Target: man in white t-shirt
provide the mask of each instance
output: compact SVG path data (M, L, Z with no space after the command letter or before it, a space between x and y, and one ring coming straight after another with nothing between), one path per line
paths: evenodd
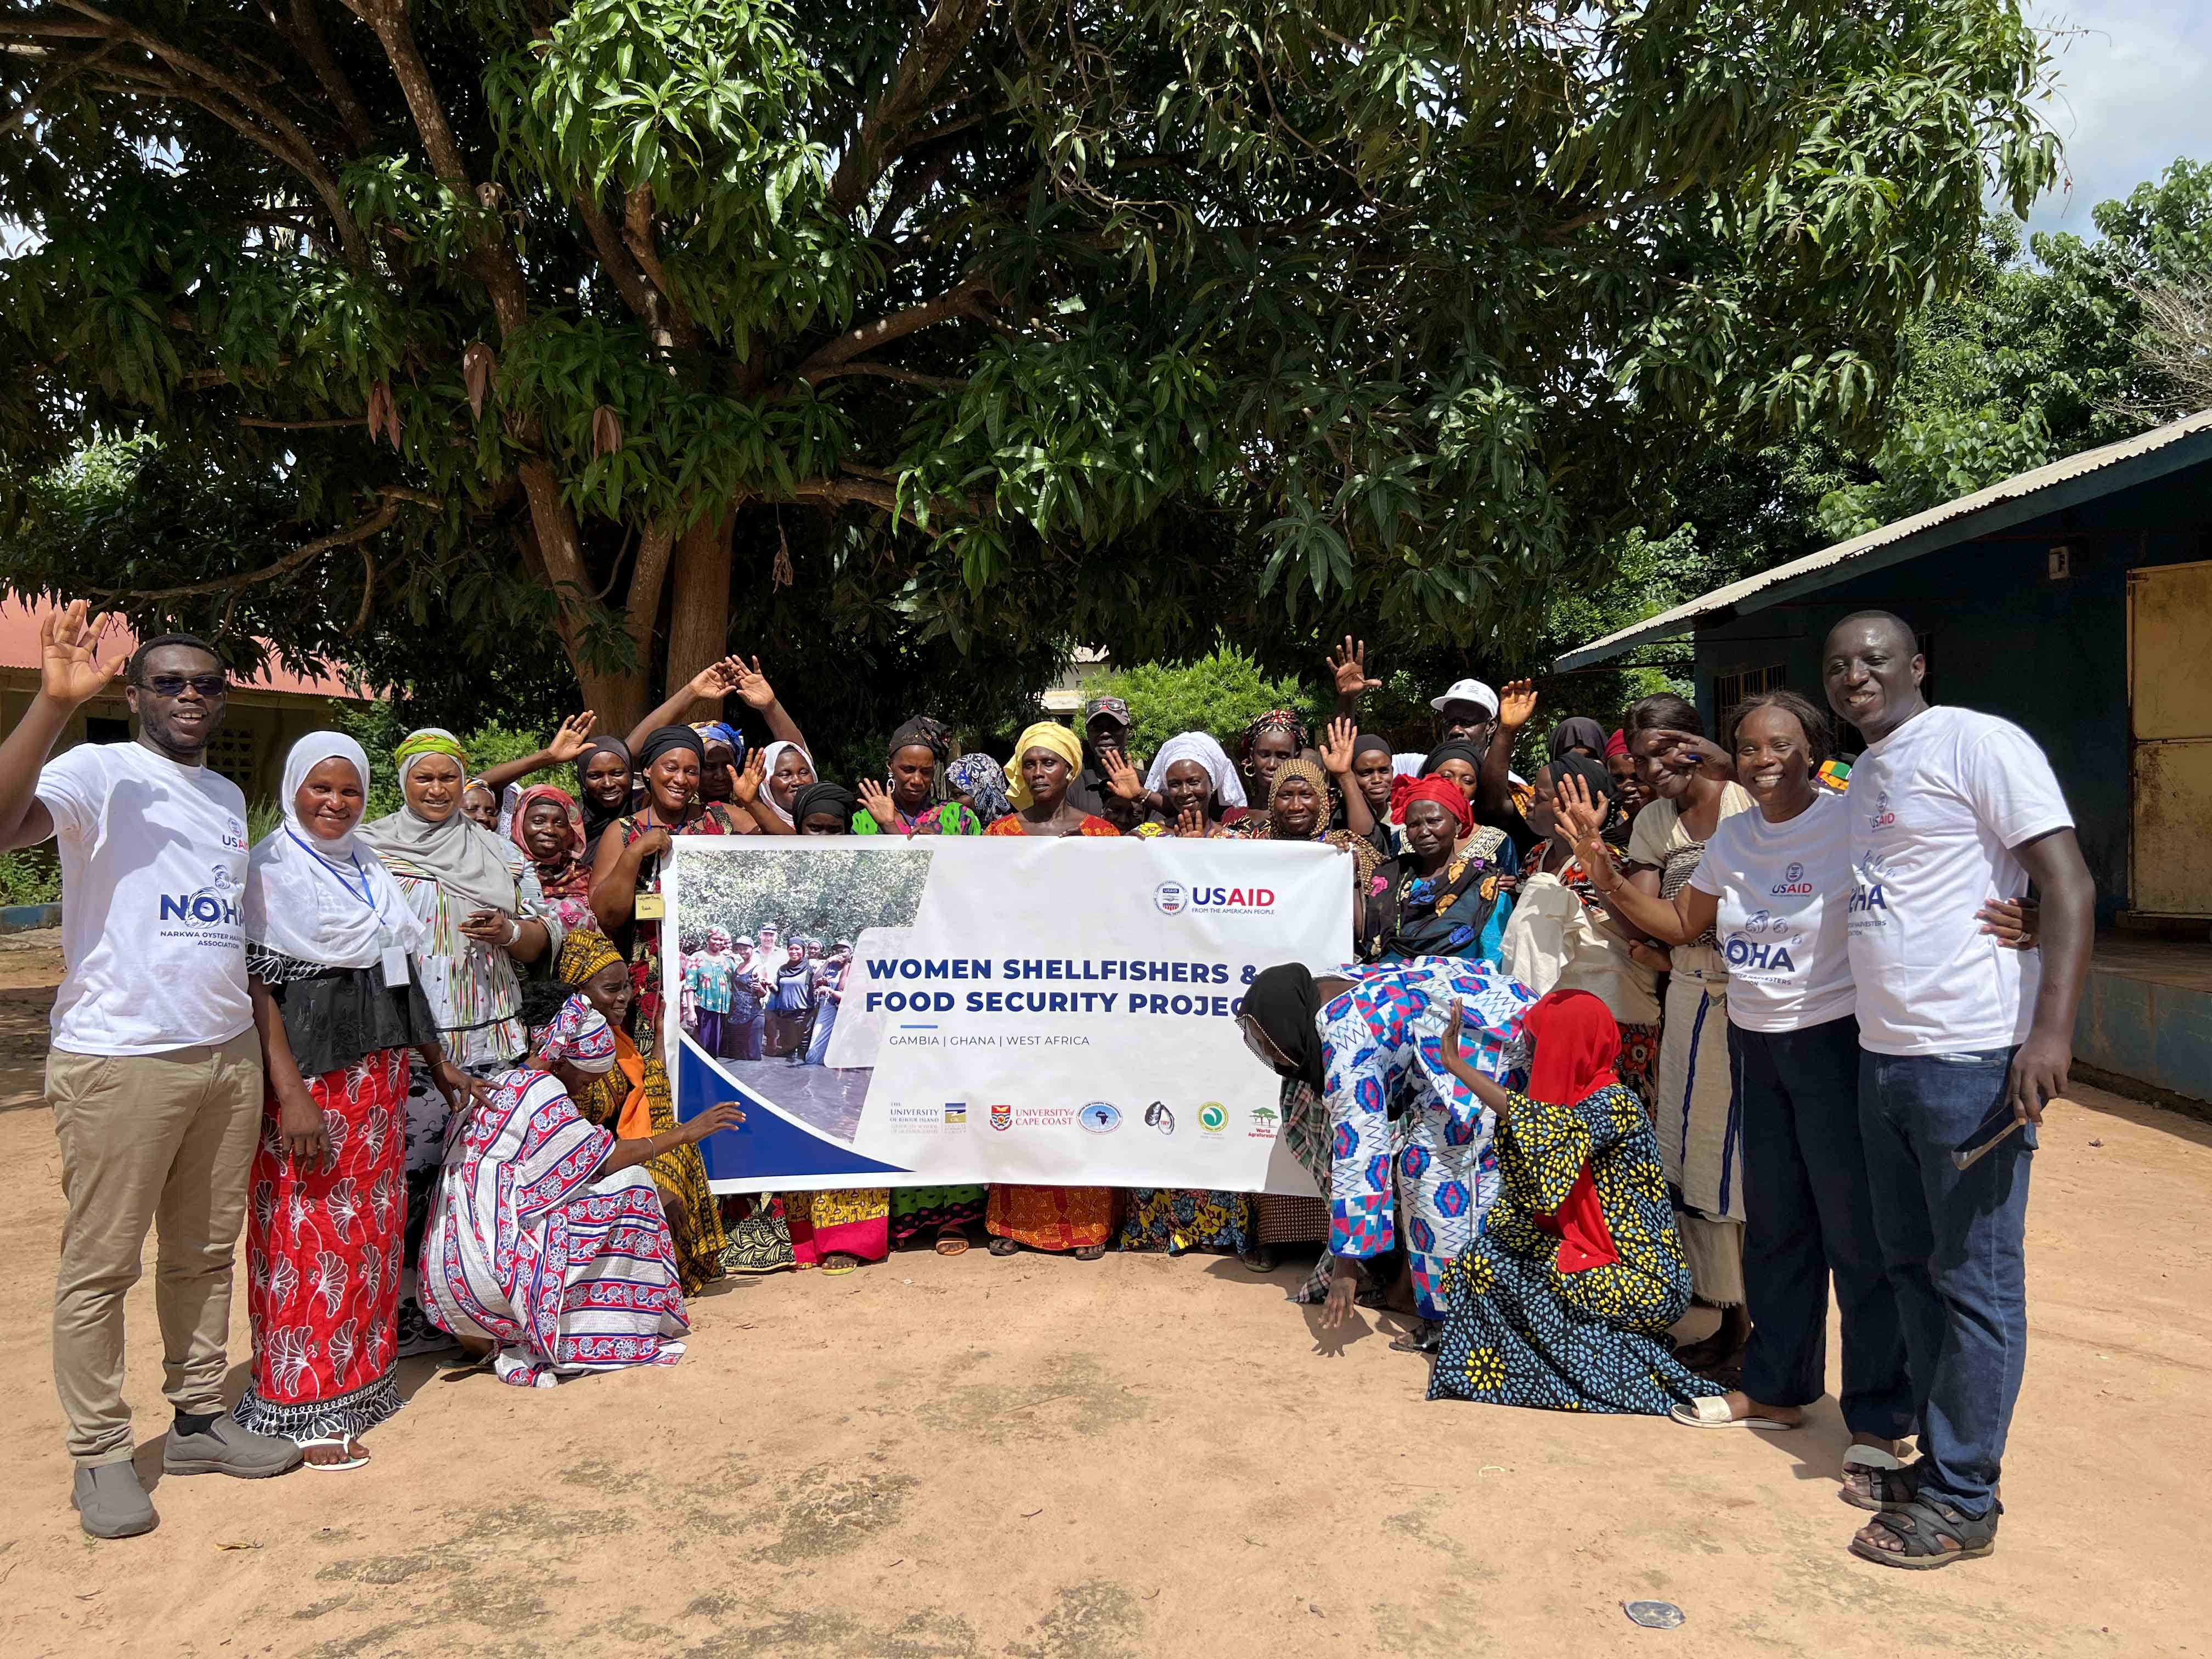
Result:
M1903 1321L1924 1456L1905 1473L1905 1506L1863 1529L1851 1547L1867 1559L1925 1567L1993 1548L2002 1455L2023 1370L2026 1339L2024 1225L2035 1124L2068 1084L2075 1013L2094 935L2094 888L2055 776L2039 745L2008 721L1961 708L1929 706L1920 692L1925 666L1908 624L1885 612L1862 612L1838 622L1825 642L1822 673L1831 708L1868 741L1844 794L1853 886L1846 928L1861 1042L1860 1112L1878 1233ZM2009 951L1984 930L1976 913L1988 899L2019 897L2032 880L2041 893L2040 952ZM2020 1126L1962 1170L1954 1155L2008 1118Z
M236 786L202 764L228 702L228 672L210 646L180 635L149 641L129 660L125 698L141 728L136 743L78 746L49 763L47 755L81 705L106 689L127 665L96 654L109 617L88 618L80 600L43 622L41 690L0 748L0 849L57 840L62 870L65 976L55 1002L47 1077L68 1208L55 1300L52 1361L76 1468L73 1498L86 1533L115 1538L149 1531L158 1519L134 1471L131 1411L122 1397L125 1294L140 1276L145 1233L159 1218L156 1303L173 1425L163 1445L167 1472L278 1474L301 1461L292 1441L252 1434L222 1413L233 1265L262 1110L262 1063L248 991L240 899L248 857L245 799Z

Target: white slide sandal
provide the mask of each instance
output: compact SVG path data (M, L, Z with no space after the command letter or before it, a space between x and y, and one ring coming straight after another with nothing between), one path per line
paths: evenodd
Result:
M319 1462L302 1457L307 1468L325 1473L343 1472L367 1466L372 1460L365 1455L350 1455L335 1462ZM312 1449L334 1448L343 1451L355 1443L352 1437L341 1436L307 1438L296 1443L303 1454Z
M1678 1403L1670 1409L1669 1417L1680 1425L1702 1429L1750 1428L1769 1431L1786 1431L1801 1427L1801 1422L1785 1422L1750 1414L1741 1418L1734 1416L1724 1396L1707 1396L1686 1403Z

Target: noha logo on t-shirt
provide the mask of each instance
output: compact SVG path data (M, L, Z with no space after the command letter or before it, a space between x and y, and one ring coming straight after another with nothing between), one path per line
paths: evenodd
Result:
M193 893L161 893L159 901L159 919L161 922L184 921L204 927L234 929L241 926L238 883L227 868L219 866L213 867L210 882Z

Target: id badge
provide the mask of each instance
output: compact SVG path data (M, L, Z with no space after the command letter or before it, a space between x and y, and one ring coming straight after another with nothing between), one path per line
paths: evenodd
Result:
M640 921L658 921L665 919L665 905L664 896L657 893L641 893L635 895L634 902L634 919Z
M412 979L407 951L399 946L386 946L381 952L381 969L384 985L388 988L396 988L406 986Z

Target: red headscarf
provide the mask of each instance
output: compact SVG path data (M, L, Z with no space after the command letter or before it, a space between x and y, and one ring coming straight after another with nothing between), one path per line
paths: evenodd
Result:
M1472 808L1459 786L1447 777L1436 775L1408 781L1402 793L1394 794L1393 812L1402 823L1405 810L1416 801L1430 800L1445 807L1457 823L1459 836L1471 835L1474 823Z
M1616 756L1626 756L1629 752L1624 729L1617 727L1611 734L1606 745L1605 758L1608 760Z
M1621 1046L1618 1024L1605 1004L1591 993L1572 989L1551 991L1527 1011L1522 1027L1534 1046L1528 1094L1532 1102L1569 1108L1619 1080L1613 1069ZM1553 1215L1533 1218L1540 1226L1560 1237L1556 1265L1564 1275L1620 1261L1586 1161L1565 1200Z
M523 791L515 803L509 836L527 859L536 861L525 839L525 820L532 805L541 800L555 802L562 810L569 836L559 863L553 866L537 865L544 895L550 900L588 897L592 872L580 862L585 839L578 803L565 791L550 784L538 784Z

